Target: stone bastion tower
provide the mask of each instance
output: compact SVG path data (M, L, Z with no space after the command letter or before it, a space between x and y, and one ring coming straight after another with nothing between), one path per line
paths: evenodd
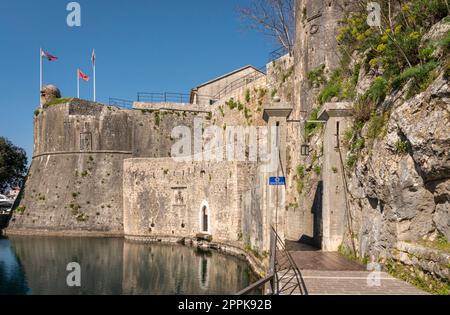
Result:
M132 120L126 111L78 100L50 106L37 112L34 122L34 146L32 162L28 175L20 204L11 220L9 233L16 232L30 232L40 231L55 232L62 231L66 232L89 231L101 233L121 235L123 230L122 201L123 197L121 184L123 173L123 160L132 155Z

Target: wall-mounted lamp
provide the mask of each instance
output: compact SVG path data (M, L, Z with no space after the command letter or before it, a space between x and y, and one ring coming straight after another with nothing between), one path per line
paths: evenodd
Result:
M311 152L310 147L308 144L303 144L301 147L301 155L307 157L305 156L309 156L310 152Z

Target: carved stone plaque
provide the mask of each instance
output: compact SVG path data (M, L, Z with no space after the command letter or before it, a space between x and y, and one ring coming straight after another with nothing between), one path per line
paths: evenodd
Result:
M83 152L87 152L92 151L92 133L88 132L84 132L86 133L80 133L80 151Z
M175 206L186 206L186 187L174 187L172 188L173 194L173 199L172 204Z

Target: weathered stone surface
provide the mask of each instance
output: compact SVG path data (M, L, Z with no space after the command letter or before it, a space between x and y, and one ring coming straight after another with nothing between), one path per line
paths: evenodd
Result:
M170 159L129 159L125 161L124 182L124 207L125 237L175 237L181 239L185 237L196 238L217 242L235 244L241 247L249 246L257 252L261 253L268 247L265 243L265 232L271 228L265 224L265 215L254 201L259 202L260 198L256 196L252 197L252 186L256 181L256 164L247 162L175 162Z
M432 85L427 91L406 102L394 111L392 118L398 128L398 134L407 139L413 159L420 174L426 182L449 178L450 170L450 134L448 128L450 124L450 92L448 82L441 75Z
M373 150L358 162L355 173L349 180L353 219L353 230L358 236L360 252L362 256L388 257L397 240L416 240L424 238L432 238L437 234L442 234L449 238L448 191L450 168L449 159L450 145L448 129L449 121L448 100L445 96L449 86L441 77L434 82L426 92L420 94L394 109L388 124L386 137L375 141ZM395 150L396 143L401 140L408 142L408 153L399 155Z
M431 44L435 46L436 46L435 52L434 52L433 56L437 58L443 56L445 53L444 47L441 45L435 45L436 42L441 40L448 32L450 29L450 24L446 21L442 20L442 21L432 26L430 30L423 36L421 44L421 48L425 48L429 45Z
M423 239L433 240L440 234L450 240L449 192L450 178L450 134L447 129L450 124L450 105L448 81L441 74L427 90L408 100L404 100L404 93L400 93L396 96L389 96L385 103L389 102L392 113L387 122L385 136L375 140L372 151L365 150L362 159L357 164L356 169L349 179L353 225L351 229L356 236L356 240L361 256L378 258L383 257L390 257L398 241L413 241ZM400 140L407 144L407 153L398 153L396 147ZM349 247L352 242L350 237L347 237L346 243ZM423 263L416 260L417 265Z
M61 98L61 93L58 87L57 87L53 85L47 85L43 87L41 91L41 104L45 104L55 99Z
M450 263L450 254L428 248L415 244L403 242L399 242L396 247L395 258L404 264L415 266L445 281L450 282L450 270L448 267Z

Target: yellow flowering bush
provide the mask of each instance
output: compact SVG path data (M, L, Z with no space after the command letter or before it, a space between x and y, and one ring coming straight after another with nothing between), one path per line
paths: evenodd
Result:
M380 53L385 51L387 46L388 45L381 43L383 44L379 44L376 49L376 51Z
M409 38L413 40L418 40L421 36L422 35L418 32L412 32L411 34L410 32Z

